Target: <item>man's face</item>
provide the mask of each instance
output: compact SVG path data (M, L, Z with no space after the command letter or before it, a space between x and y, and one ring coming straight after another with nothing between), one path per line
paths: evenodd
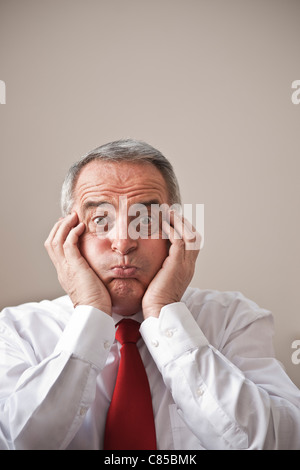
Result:
M142 298L150 282L161 267L164 260L168 254L169 241L162 238L160 229L159 237L154 239L150 237L144 238L129 237L127 229L131 222L130 209L135 204L142 204L149 209L150 214L151 203L159 204L168 203L168 195L165 181L157 168L152 165L127 162L114 163L94 160L82 169L75 187L73 208L78 214L80 220L86 224L86 230L80 239L80 249L82 254L96 273L106 286L112 299L113 309L117 314L130 315L137 312L141 307ZM145 228L151 220L143 216L142 223Z

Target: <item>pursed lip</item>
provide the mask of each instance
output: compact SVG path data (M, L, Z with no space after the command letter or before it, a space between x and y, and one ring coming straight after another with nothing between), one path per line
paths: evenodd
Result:
M137 271L137 267L130 265L117 265L112 268L113 277L116 278L128 278L135 277Z

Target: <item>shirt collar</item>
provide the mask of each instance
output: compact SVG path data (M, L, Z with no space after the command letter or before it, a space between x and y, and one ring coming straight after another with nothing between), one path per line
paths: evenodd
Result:
M140 311L135 314L130 316L124 316L114 313L112 313L112 317L115 323L116 324L120 321L125 318L132 319L140 323L142 323L144 319L143 316L142 311Z

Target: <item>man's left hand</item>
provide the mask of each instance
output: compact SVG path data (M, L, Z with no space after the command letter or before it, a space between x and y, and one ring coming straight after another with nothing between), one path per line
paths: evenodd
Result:
M149 285L144 295L142 302L143 315L145 319L150 316L159 317L161 308L165 305L180 301L194 274L196 260L198 256L200 249L201 236L194 229L188 221L174 211L170 211L170 224L165 219L162 223L162 229L169 238L171 245L169 250L169 254L164 261L163 265Z

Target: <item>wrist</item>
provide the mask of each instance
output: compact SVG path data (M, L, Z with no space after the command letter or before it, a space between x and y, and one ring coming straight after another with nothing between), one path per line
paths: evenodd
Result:
M112 316L112 309L110 305L110 307L101 305L102 304L94 303L96 304L91 304L89 305L105 313L110 316Z
M78 307L79 306L87 306L92 307L101 311L105 313L110 316L112 315L112 310L111 306L105 305L99 302L93 301L88 301L84 302L79 302L75 304L74 303L74 308Z
M143 315L145 320L150 317L153 317L158 318L161 310L164 305L151 305L151 307L143 307Z

